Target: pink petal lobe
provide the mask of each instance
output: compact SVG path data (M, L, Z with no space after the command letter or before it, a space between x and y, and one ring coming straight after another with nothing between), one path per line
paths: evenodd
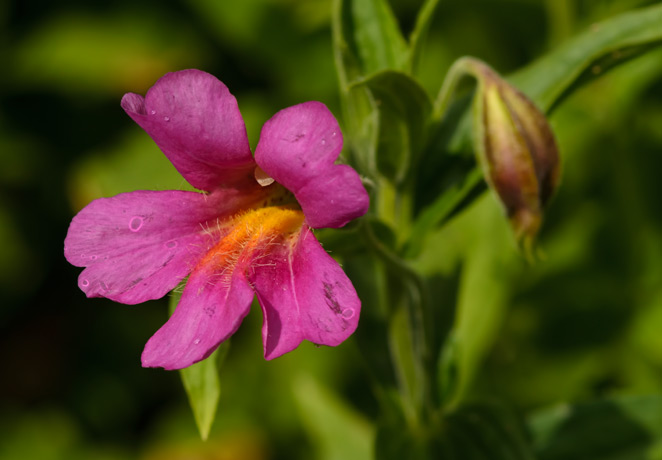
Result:
M254 168L254 162L251 154L244 123L236 101L224 84L210 74L192 69L167 74L156 82L144 97L130 92L123 97L121 105L128 115L147 132L186 180L195 187L201 190L211 191L223 184L229 185L251 174Z
M298 237L273 250L260 266L256 266L250 279L253 285L264 314L264 322L262 332L265 358L270 360L294 349L305 339L316 344L334 346L338 345L351 335L357 327L361 306L360 301L352 284L337 262L329 256L305 224Z
M236 331L249 311L254 294L241 269L237 268L232 275L225 277L216 272L212 265L205 265L191 274L175 312L170 318L148 341L142 354L142 367L162 367L168 370L185 368L208 357L221 343Z
M79 277L79 285L88 297L105 297L125 304L134 304L162 297L176 286L191 270L202 256L214 242L214 236L209 232L207 227L232 214L255 198L255 194L234 190L221 190L213 194L179 191L138 191L95 200L78 213L71 222L65 242L64 252L67 260L75 266L86 267Z
M316 102L307 102L279 111L263 127L255 154L255 161L266 173L292 192L297 199L306 217L307 224L313 228L332 227L340 227L366 213L369 205L369 198L358 174L348 166L334 164L341 151L343 143L341 131L335 118L323 103Z

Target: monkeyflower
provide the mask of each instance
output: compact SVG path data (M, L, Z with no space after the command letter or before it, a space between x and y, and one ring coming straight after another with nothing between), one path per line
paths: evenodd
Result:
M296 348L305 339L317 344L337 346L357 328L361 304L353 286L337 262L328 255L312 233L312 228L341 227L366 212L370 201L358 174L350 166L334 164L344 144L338 124L329 110L320 102L308 102L284 109L265 122L253 157L249 146L245 126L236 101L222 82L200 70L187 70L166 74L143 96L127 93L120 103L127 114L148 133L180 173L197 191L136 191L93 201L73 218L65 240L65 258L75 266L85 267L77 282L88 297L103 297L129 305L163 297L188 276L179 304L170 319L149 339L142 354L142 366L181 369L205 358L238 329L256 294L264 316L262 332L265 359L273 359Z

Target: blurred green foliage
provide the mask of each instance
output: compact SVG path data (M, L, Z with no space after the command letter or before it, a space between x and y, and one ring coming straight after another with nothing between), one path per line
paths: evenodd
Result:
M125 91L142 93L166 72L194 66L220 77L237 97L253 147L262 124L278 109L308 100L322 100L340 118L341 110L332 51L330 0L290 0L131 2L94 3L71 0L56 2L14 0L0 3L0 56L4 62L0 80L0 285L0 355L4 373L0 383L0 459L218 459L367 458L373 448L378 402L370 387L379 363L365 363L352 341L332 350L307 344L272 363L262 360L259 309L254 309L235 336L221 372L222 390L216 422L206 443L200 441L178 374L140 368L139 355L146 340L166 319L168 298L129 308L103 299L87 300L75 285L79 270L66 264L61 247L71 216L92 199L141 188L160 189L188 187L147 136L124 114L118 104ZM567 425L587 423L596 417L634 443L632 458L660 458L659 442L642 454L636 442L661 434L659 420L622 416L642 402L631 395L653 395L643 403L659 409L662 381L662 207L659 200L659 173L662 169L662 54L656 50L590 83L562 102L550 116L564 160L563 184L548 211L540 240L547 258L534 266L521 266L504 286L498 270L489 283L467 277L458 288L460 266L479 265L487 251L515 251L491 218L497 205L489 195L429 238L415 266L436 281L431 288L440 328L447 327L460 290L473 296L472 303L489 305L508 293L501 326L478 311L471 312L477 320L460 319L459 334L472 334L481 326L497 337L484 362L473 363L476 383L465 391L473 398L497 397L529 420L534 446L542 459L570 458L546 443L551 439L567 440ZM433 98L453 60L467 53L479 57L504 74L517 70L602 19L655 2L639 0L452 0L440 2L417 66L421 87ZM420 2L390 2L405 36L413 29ZM457 249L479 233L487 235L473 257L463 261ZM370 284L370 274L356 272L348 261L347 271L359 286ZM558 403L583 402L576 419ZM380 311L366 309L359 329L369 326ZM473 423L470 414L458 413L458 423ZM319 232L331 248L337 235ZM360 330L355 341L370 340L369 331ZM614 403L590 403L604 396ZM365 299L364 304L379 304L379 299Z

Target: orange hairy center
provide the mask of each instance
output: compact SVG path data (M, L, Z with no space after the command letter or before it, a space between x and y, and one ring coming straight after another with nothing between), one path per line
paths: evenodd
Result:
M252 209L242 212L223 222L219 230L223 235L200 262L199 267L208 267L225 272L232 269L241 262L248 262L259 252L260 257L266 255L277 245L282 244L299 232L304 220L303 211L284 206L269 206L262 208Z

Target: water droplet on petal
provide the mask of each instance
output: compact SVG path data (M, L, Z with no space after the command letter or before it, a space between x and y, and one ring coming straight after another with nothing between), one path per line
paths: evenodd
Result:
M89 282L87 279L83 279L81 282L81 286L84 287L88 287L90 283Z
M276 181L272 178L264 171L258 166L257 166L254 171L254 176L259 185L263 187L269 186L270 185Z
M331 136L334 137L337 135L337 132L334 131Z
M141 228L143 224L143 218L139 216L133 216L129 222L129 229L133 232L138 232Z
M196 345L197 345L202 341L198 338L196 338L193 343Z
M165 243L165 247L171 249L177 247L178 243L176 240L170 240Z
M354 317L355 313L355 310L352 308L347 308L342 311L342 317L346 319L350 319Z
M105 282L102 281L99 283L102 290L106 291L110 290L109 289Z
M165 115L164 120L165 122L169 122L170 121L170 117L166 116Z
M92 255L88 258L90 258L90 260L97 260L98 255L97 257L97 255Z
M151 110L151 114L154 115L156 114L156 111L155 110Z
M322 145L325 145L326 143L326 139L322 139L321 142Z

